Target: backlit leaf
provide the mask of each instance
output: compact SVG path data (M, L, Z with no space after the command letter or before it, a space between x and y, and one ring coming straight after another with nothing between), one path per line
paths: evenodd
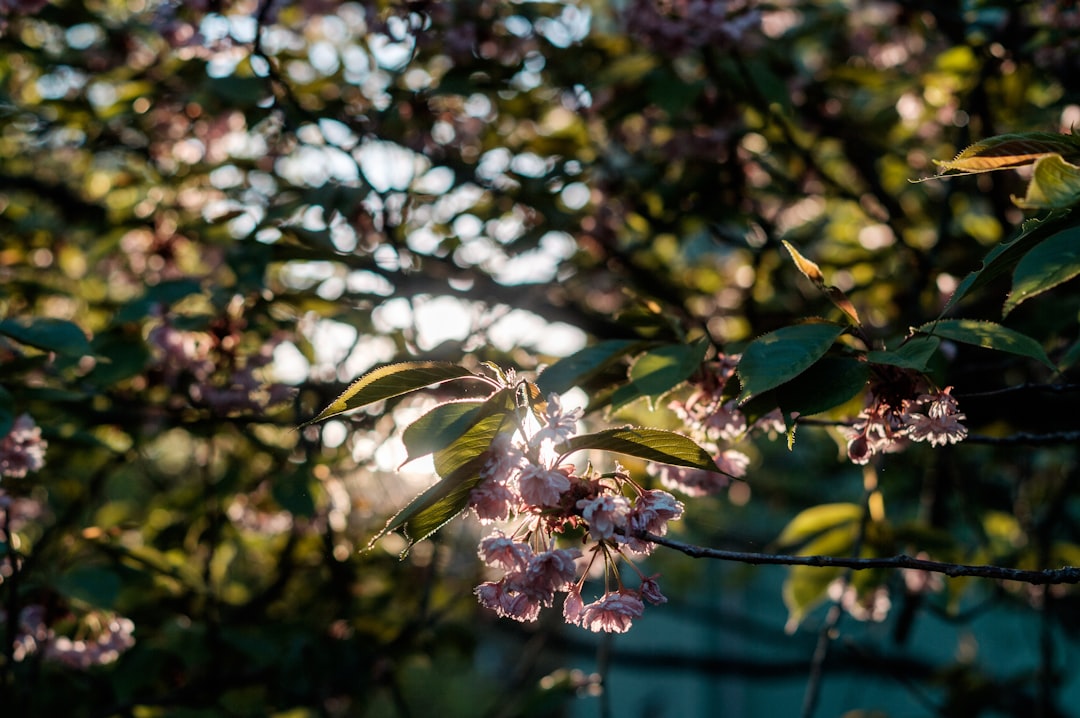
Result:
M601 450L631 456L649 461L721 473L710 454L691 439L678 433L648 428L622 427L574 437L557 449L565 454L581 450Z
M1080 143L1071 135L1041 132L998 135L975 143L962 150L952 161L935 161L940 174L952 173L969 174L1012 168L1030 164L1041 158L1053 155L1062 155L1073 158L1080 156Z
M481 379L467 368L455 364L429 361L418 361L388 365L367 373L351 385L332 403L324 409L314 418L301 425L307 426L344 412L450 380L468 378Z
M927 364L940 345L941 339L935 336L917 335L909 338L895 350L875 350L867 353L867 360L872 363L888 365L923 372L927 371Z
M1068 209L1080 201L1080 167L1064 160L1061 156L1056 154L1037 159L1034 170L1025 195L1022 199L1014 197L1013 201L1018 206L1025 209Z
M558 361L544 369L537 378L536 382L545 396L552 392L563 393L574 387L579 386L614 362L643 346L643 342L636 340L607 340L588 346Z

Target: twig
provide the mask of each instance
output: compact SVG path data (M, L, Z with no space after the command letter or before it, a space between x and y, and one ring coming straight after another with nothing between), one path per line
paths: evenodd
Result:
M703 547L644 532L635 537L676 550L693 558L706 558L758 565L794 565L849 568L855 571L877 569L911 569L943 574L950 577L968 576L1020 582L1036 585L1080 584L1080 567L1067 566L1057 569L1027 570L987 565L957 564L916 558L902 554L890 557L858 558L817 555L803 556L732 551Z

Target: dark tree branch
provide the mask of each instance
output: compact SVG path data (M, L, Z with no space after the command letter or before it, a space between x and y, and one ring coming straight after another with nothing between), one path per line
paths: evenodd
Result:
M636 537L676 550L693 558L704 558L759 565L815 566L822 567L847 568L855 571L877 569L911 569L943 574L949 577L967 576L1040 585L1075 584L1080 583L1080 567L1067 566L1056 569L1028 570L988 565L957 564L916 558L905 555L876 558L835 557L818 555L802 556L721 550L703 547L648 533L641 533Z

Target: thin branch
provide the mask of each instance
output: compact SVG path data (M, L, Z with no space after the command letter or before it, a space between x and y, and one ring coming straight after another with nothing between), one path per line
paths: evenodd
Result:
M916 558L905 555L875 558L857 558L816 555L802 556L721 550L689 544L642 531L636 537L676 550L693 558L706 558L758 565L774 565L832 567L847 568L855 571L877 569L911 569L943 574L950 577L968 576L1013 581L1037 585L1080 584L1080 567L1067 566L1057 569L1028 570L986 565L957 564Z

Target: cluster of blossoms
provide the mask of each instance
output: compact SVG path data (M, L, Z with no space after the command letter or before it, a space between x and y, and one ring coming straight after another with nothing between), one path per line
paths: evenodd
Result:
M738 0L633 0L624 12L624 20L629 35L644 39L655 48L668 54L680 54L693 49L708 47L729 47L746 43L761 26L762 12L751 7L749 3Z
M682 421L686 430L694 440L711 453L722 474L696 469L655 464L649 464L648 472L658 478L665 487L696 497L715 494L728 486L731 479L745 476L750 458L738 450L721 448L720 443L739 439L751 431L782 433L785 427L778 409L750 423L727 388L740 359L740 355L721 355L715 360L706 364L696 381L692 393L684 400L675 400L668 405Z
M957 400L950 394L952 387L937 391L924 391L917 388L923 380L920 376L917 381L899 382L906 388L907 396L897 392L895 383L872 387L867 407L859 415L855 424L847 430L849 459L855 464L866 464L874 454L895 452L903 449L909 441L928 442L933 446L941 446L962 441L967 435L967 429L961 422L967 417L959 411Z
M44 455L47 448L47 442L41 438L41 430L28 414L22 414L15 421L9 433L0 440L0 477L23 478L29 472L40 470L44 465Z
M120 655L134 645L134 623L129 619L111 614L95 612L84 617L82 624L89 629L87 637L73 638L56 634L46 621L46 608L38 604L25 606L19 613L19 623L14 645L14 659L21 662L33 654L40 654L44 661L60 663L72 668L85 670L93 666L108 664L116 661ZM6 622L6 614L0 611L0 623Z
M285 384L264 382L257 372L272 363L275 342L265 343L254 353L241 356L239 352L241 323L230 317L220 321L208 331L181 330L170 317L162 314L160 323L149 331L148 340L156 355L156 368L161 382L179 392L185 385L188 396L195 405L205 406L218 414L226 414L261 411L288 398L293 390Z
M557 592L566 593L562 612L567 622L595 632L625 632L643 612L646 601L655 605L666 602L654 576L645 576L634 563L632 558L649 554L654 544L639 537L644 533L662 536L667 532L667 522L681 517L684 506L669 493L641 488L621 466L610 474L578 473L572 465L563 463L555 447L573 435L582 410L563 411L558 395L552 393L540 418L542 426L518 443L509 435L501 435L491 446L477 486L471 491L469 505L483 523L520 518L519 526L509 534L499 530L481 541L478 555L487 565L504 573L498 580L482 583L475 592L481 604L504 617L524 622L536 620L542 608L553 606ZM606 590L599 599L586 604L582 596L583 583L594 567L603 569ZM640 578L637 587L625 586L615 564L621 557ZM580 532L585 549L556 547L556 535Z

